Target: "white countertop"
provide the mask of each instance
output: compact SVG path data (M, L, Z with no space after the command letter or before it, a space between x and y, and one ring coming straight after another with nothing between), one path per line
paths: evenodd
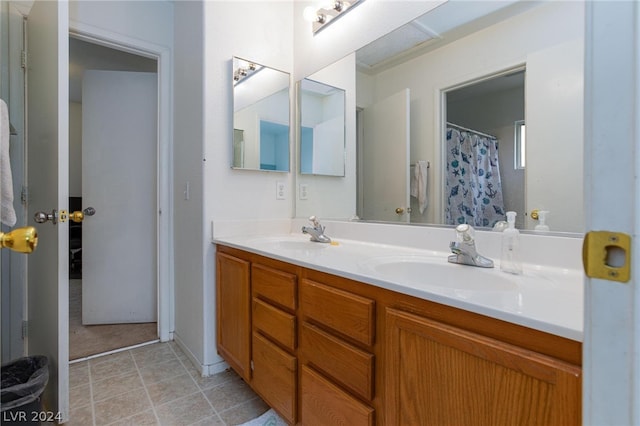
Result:
M293 264L355 280L405 294L473 312L578 341L583 341L583 275L582 270L523 263L523 275L506 274L500 270L498 258L495 268L488 269L447 263L448 252L338 238L334 238L334 245L309 242L309 237L300 233L286 233L258 236L227 235L213 238L213 243L229 246ZM426 262L433 267L427 274L417 274L412 267L417 263ZM387 263L401 267L389 270L378 267ZM418 264L416 271L424 265Z

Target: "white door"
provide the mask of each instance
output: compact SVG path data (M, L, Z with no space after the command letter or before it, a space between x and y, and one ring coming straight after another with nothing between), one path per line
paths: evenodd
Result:
M409 89L405 89L364 109L362 155L364 167L362 173L363 209L362 213L363 219L387 221L406 222L411 221L408 209L410 205L409 179L410 129L410 98Z
M82 112L82 191L83 207L93 207L97 213L83 220L82 279L83 324L153 322L157 321L157 184L157 74L151 73L112 71L85 71L83 79Z
M35 1L28 16L27 32L28 66L27 76L28 146L27 152L28 172L28 216L31 224L37 227L39 236L37 249L28 257L28 353L49 356L49 383L44 395L45 403L51 411L60 413L62 419L67 419L69 410L68 355L68 222L36 224L31 219L36 211L50 212L68 208L68 2Z

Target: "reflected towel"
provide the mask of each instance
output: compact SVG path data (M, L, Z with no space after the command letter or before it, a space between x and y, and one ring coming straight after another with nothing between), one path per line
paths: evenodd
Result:
M4 100L0 99L0 191L1 195L0 200L0 221L7 226L13 226L16 222L16 216L13 204L13 184L9 152L10 140L10 128L8 112L8 108Z
M415 164L414 173L411 179L410 192L413 197L417 198L419 207L420 214L423 214L428 205L428 197L427 193L428 179L428 162L421 160Z

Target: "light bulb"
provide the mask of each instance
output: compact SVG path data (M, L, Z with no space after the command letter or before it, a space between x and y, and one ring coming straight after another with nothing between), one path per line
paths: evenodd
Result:
M313 6L309 6L304 9L303 13L303 17L306 21L310 22L314 22L318 21L318 15L315 8Z

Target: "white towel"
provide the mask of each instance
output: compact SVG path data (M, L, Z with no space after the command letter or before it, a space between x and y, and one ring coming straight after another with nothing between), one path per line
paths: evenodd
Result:
M9 152L10 140L10 128L8 112L8 108L4 100L0 99L0 191L1 195L0 200L0 221L7 226L14 226L16 222L16 216L13 204L13 184Z
M411 179L410 192L413 197L417 198L419 207L420 214L423 214L428 204L428 197L427 193L428 181L428 162L421 160L415 164L414 173Z

